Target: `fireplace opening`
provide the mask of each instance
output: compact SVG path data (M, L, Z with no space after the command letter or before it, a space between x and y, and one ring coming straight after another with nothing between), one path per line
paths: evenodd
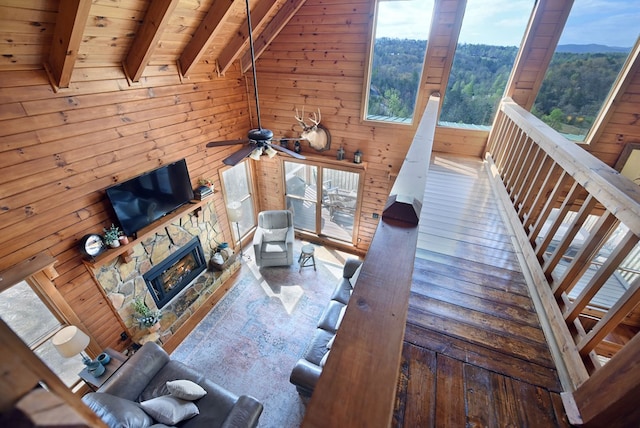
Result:
M159 309L164 306L202 272L206 269L206 263L203 250L198 236L179 250L172 254L160 263L143 275L143 277Z

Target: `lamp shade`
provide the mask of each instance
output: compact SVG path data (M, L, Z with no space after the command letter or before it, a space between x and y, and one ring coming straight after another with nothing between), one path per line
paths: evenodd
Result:
M264 152L266 154L267 154L269 158L272 158L277 155L277 151L272 148L271 146L267 146L267 147Z
M263 151L262 148L256 148L250 153L249 158L250 158L257 161L260 160L260 156L261 156Z
M89 344L90 340L89 336L77 327L75 326L67 326L62 329L53 336L52 343L62 357L69 358L79 354L86 349Z
M241 203L237 202L230 202L227 207L228 213L228 217L230 222L238 222L241 220L242 216L242 209Z

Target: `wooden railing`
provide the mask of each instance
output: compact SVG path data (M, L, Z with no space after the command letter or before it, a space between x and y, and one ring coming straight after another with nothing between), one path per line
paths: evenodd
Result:
M390 195L382 219L377 228L328 359L307 408L303 423L303 427L387 427L391 424L400 366L402 349L418 234L418 222L435 131L439 101L439 97L431 97L423 115L414 139Z
M579 426L621 420L623 424L638 418L635 398L640 390L640 373L636 356L640 353L640 337L636 337L625 345L604 365L595 351L604 338L616 329L640 302L640 281L637 275L609 308L598 308L601 314L599 318L588 320L596 325L583 326L582 317L589 310L592 299L607 283L640 239L640 187L597 159L580 146L569 141L508 98L502 104L490 135L486 156L489 172L500 185L496 187L506 208L532 286L531 293L541 318L565 391L563 398L570 421ZM570 292L579 283L582 291L570 297ZM586 237L577 246L575 238L579 234ZM583 228L589 219L590 230Z

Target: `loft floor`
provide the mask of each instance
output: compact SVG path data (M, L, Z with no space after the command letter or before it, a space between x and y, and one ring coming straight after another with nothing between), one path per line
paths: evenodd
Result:
M554 363L552 359L506 226L502 220L481 161L465 158L442 157L435 155L428 176L420 222L420 229L403 351L403 356L393 424L397 427L440 427L489 426L552 427L568 426L559 393L561 389Z

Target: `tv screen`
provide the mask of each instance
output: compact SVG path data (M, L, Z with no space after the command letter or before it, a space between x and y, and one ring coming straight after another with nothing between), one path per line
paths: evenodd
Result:
M123 232L129 236L133 235L141 229L193 199L194 196L185 159L169 164L118 184L106 189L107 196L114 210Z

